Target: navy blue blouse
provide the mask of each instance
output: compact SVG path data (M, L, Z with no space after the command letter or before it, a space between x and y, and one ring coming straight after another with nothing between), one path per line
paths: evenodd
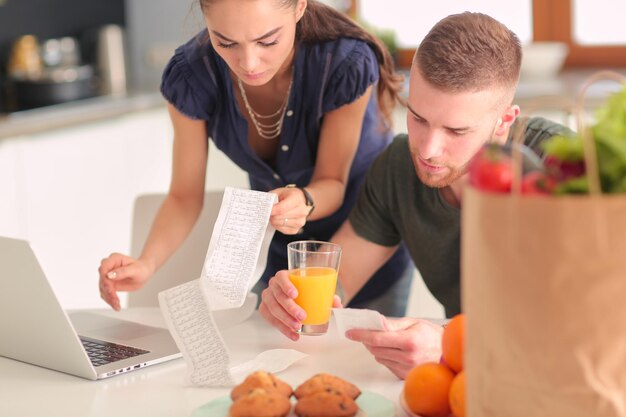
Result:
M366 89L378 81L378 64L374 53L365 42L347 38L316 44L298 44L294 58L293 83L276 156L272 166L259 157L248 144L248 125L238 106L228 66L207 41L205 30L177 49L164 71L161 87L163 96L182 113L193 119L205 120L208 134L218 148L249 174L251 189L267 191L292 183L302 186L308 185L314 171L320 133L324 114L352 102L365 93ZM365 111L360 141L350 172L344 202L337 212L328 217L306 223L303 233L296 235L275 234L263 279L268 280L277 270L287 268L286 245L289 241L307 239L329 240L346 218L355 201L366 171L372 161L392 141L392 132L382 129L374 93ZM364 301L378 295L398 278L408 263L408 254L400 250L383 275L371 281L353 301Z

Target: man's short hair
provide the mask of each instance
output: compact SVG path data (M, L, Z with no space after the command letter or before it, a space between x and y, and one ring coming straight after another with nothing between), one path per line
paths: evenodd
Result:
M460 92L477 91L493 88L501 88L514 93L519 77L522 55L519 37L500 22L484 14L466 12L459 14L451 15L438 22L423 39L415 55L414 62L423 77L433 86L447 92Z

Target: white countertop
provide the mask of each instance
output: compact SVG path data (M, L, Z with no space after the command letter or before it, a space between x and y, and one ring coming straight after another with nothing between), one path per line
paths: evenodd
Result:
M557 77L544 79L530 78L526 79L522 78L519 83L514 101L521 106L523 111L525 105L530 104L539 97L546 96L555 96L573 100L577 98L581 91L582 87L589 77L601 69L569 69L561 72ZM585 107L590 110L594 109L608 97L609 93L617 90L619 86L615 81L600 81L591 85L586 95ZM626 77L626 69L622 68L612 70Z
M135 93L119 97L103 96L86 99L6 114L0 114L0 139L38 133L80 124L97 121L124 115L134 112L155 108L160 106L165 107L166 102L158 91L149 93Z
M0 357L0 417L33 417L37 416L56 417L141 417L190 417L195 409L213 399L228 395L230 388L208 388L188 386L184 380L186 367L182 358L116 376L105 380L91 381ZM380 394L396 403L396 416L406 416L399 407L398 400L403 383L384 367L376 362L363 346L339 337L333 324L328 335L304 337L298 342L292 342L267 324L255 313L251 319L223 331L222 335L231 352L232 363L236 364L251 359L264 350L279 348L297 349L310 355L277 375L294 387L317 372L329 372L353 382L362 389ZM103 314L118 314L126 319L153 325L164 323L157 308L127 309L119 313L104 310Z

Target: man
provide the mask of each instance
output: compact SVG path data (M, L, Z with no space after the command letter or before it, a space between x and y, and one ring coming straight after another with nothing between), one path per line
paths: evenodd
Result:
M519 77L521 58L520 42L516 35L499 22L483 14L464 13L447 17L435 25L419 46L410 73L407 122L408 135L400 135L372 164L357 203L348 219L331 240L343 246L340 279L347 301L361 288L375 270L391 256L401 242L405 243L428 288L444 306L448 317L460 312L460 217L462 186L466 181L468 164L486 142L504 143L511 139L512 124L525 124L525 143L537 151L540 142L562 131L563 127L539 118L516 122L521 109L512 103ZM379 361L402 379L418 363L440 359L442 328L419 318L385 319L387 331L350 330L347 335L350 339L362 342ZM297 334L304 312L293 301L297 293L284 271L277 273L264 293L260 311L264 318L293 340L297 340Z

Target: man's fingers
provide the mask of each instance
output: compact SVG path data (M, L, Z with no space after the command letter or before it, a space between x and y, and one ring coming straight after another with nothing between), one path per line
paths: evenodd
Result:
M378 359L381 359L394 362L407 364L412 362L412 358L411 352L404 351L400 349L395 348L371 346L366 345L367 350Z
M341 299L338 295L335 294L333 297L333 308L343 308L343 305Z
M352 329L346 332L346 336L351 340L357 341L369 346L379 347L398 348L398 335L392 332L361 329Z
M269 287L278 286L282 292L290 298L294 299L298 296L298 292L296 288L289 278L288 271L282 270L284 271L278 271L275 276L271 279L269 283Z
M387 317L383 315L383 323L386 330L393 331L403 330L415 325L416 319L410 317L392 318Z
M300 321L304 320L306 317L305 311L293 301L298 297L298 291L289 278L288 272L283 270L278 272L275 277L272 278L269 283L268 288L274 300L292 317Z
M407 374L413 368L408 368L404 365L400 363L383 359L376 358L376 361L386 367L400 379L405 379Z
M264 319L270 323L273 327L277 328L280 332L293 341L297 341L300 337L298 333L291 328L287 326L270 312L266 303L264 301L259 308L259 312Z
M296 315L292 314L276 299L276 295L271 286L263 291L262 296L262 301L261 305L267 310L267 318L271 318L270 322L273 324L279 322L287 328L291 329L291 331L295 331L299 330L301 326L301 322L298 320ZM294 305L295 303L291 300Z

